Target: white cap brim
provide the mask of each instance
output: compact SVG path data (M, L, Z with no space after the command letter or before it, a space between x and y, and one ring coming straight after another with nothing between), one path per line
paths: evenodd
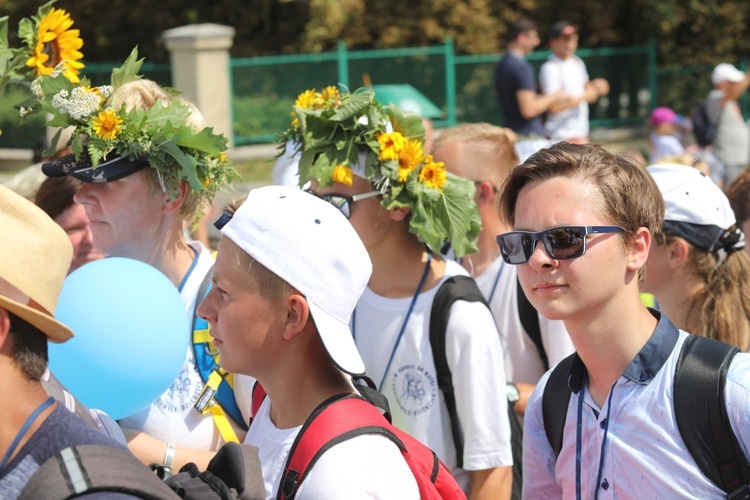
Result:
M329 356L338 369L351 375L363 375L365 371L365 365L357 349L355 342L348 324L343 323L328 313L309 299L307 300L311 315L317 331Z

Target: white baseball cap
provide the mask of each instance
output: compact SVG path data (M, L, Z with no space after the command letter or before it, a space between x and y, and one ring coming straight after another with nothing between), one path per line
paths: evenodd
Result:
M305 296L317 331L331 359L340 370L353 375L365 374L365 366L355 344L349 325L352 313L371 276L372 266L367 250L349 221L331 204L301 190L283 186L269 186L251 190L246 200L231 217L226 214L215 223L218 229L253 258Z
M743 81L745 77L745 73L736 68L735 66L729 63L720 63L714 69L711 78L713 84L717 84L725 81L736 82L734 83Z
M744 247L744 234L736 227L736 218L726 195L712 180L694 168L682 165L668 164L658 164L648 168L664 199L665 207L664 229L671 231L698 247L712 252L721 249L731 252Z

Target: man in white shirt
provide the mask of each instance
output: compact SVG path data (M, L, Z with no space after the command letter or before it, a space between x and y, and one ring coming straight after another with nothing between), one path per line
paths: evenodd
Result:
M540 70L540 85L543 94L562 93L569 98L552 106L547 116L545 127L548 137L578 143L587 143L589 132L589 110L588 106L609 93L609 84L604 78L598 78L590 81L585 64L575 53L578 46L578 33L576 27L567 21L561 21L553 24L549 37L550 48L553 52L548 61L543 64Z

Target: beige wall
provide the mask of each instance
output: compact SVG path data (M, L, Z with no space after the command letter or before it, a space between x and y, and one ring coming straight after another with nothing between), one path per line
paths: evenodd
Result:
M232 144L231 89L229 71L229 50L232 46L235 28L214 24L196 24L179 27L165 31L162 36L165 46L169 50L172 69L172 85L178 90L202 112L209 127L213 127L216 132L223 133L230 141L229 148Z

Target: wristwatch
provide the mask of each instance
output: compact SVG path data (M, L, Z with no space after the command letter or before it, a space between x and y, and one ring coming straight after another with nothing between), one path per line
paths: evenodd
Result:
M517 386L513 382L509 382L506 387L508 403L513 406L519 401L520 397L520 392Z

